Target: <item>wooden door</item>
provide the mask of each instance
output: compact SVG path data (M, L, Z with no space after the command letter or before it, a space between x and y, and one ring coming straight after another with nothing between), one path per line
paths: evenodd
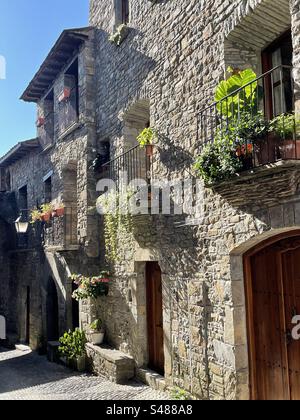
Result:
M251 393L252 399L261 400L300 400L300 341L292 340L292 320L294 316L300 314L300 237L281 240L249 255L245 260L247 295L248 329L250 359Z
M162 375L164 374L164 345L163 322L163 308L162 285L161 270L157 262L150 262L146 264L147 304L147 314L148 336L149 362L149 367Z

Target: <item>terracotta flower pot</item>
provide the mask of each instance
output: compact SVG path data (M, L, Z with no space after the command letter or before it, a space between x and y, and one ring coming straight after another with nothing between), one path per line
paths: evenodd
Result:
M57 216L57 211L55 210L51 212L53 213L51 214L52 218L58 217Z
M280 147L279 145L280 154L282 159L300 159L300 142L299 140L289 139L284 139L286 140L282 140Z
M56 211L57 217L61 217L64 216L65 212L65 208L60 208L56 209Z
M50 221L51 217L51 212L47 212L49 213L45 213L40 217L42 217L42 221L46 222L46 223Z
M147 157L152 157L154 153L154 146L152 145L146 145L146 153Z

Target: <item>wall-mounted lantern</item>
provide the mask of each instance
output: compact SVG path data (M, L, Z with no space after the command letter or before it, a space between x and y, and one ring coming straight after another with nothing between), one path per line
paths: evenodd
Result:
M24 219L21 212L21 214L17 220L15 222L15 226L17 234L23 234L27 233L29 225L30 224L26 221Z

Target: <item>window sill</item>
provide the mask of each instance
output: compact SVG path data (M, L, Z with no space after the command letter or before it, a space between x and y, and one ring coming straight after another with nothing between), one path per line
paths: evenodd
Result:
M82 124L78 122L75 123L71 125L71 126L58 136L57 141L60 141L74 132L82 126Z

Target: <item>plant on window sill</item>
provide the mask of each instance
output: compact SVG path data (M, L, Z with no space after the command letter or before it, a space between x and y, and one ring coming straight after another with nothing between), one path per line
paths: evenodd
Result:
M120 46L121 44L126 38L128 34L129 29L127 25L125 24L120 24L122 25L118 26L115 32L109 36L109 41L117 46Z
M58 98L58 102L61 103L69 99L71 94L71 92L70 88L66 88L66 86L60 94L59 94Z
M137 140L140 145L140 147L145 147L146 149L147 156L153 156L154 144L155 141L157 137L157 133L153 128L149 127L150 128L146 128L138 135Z

